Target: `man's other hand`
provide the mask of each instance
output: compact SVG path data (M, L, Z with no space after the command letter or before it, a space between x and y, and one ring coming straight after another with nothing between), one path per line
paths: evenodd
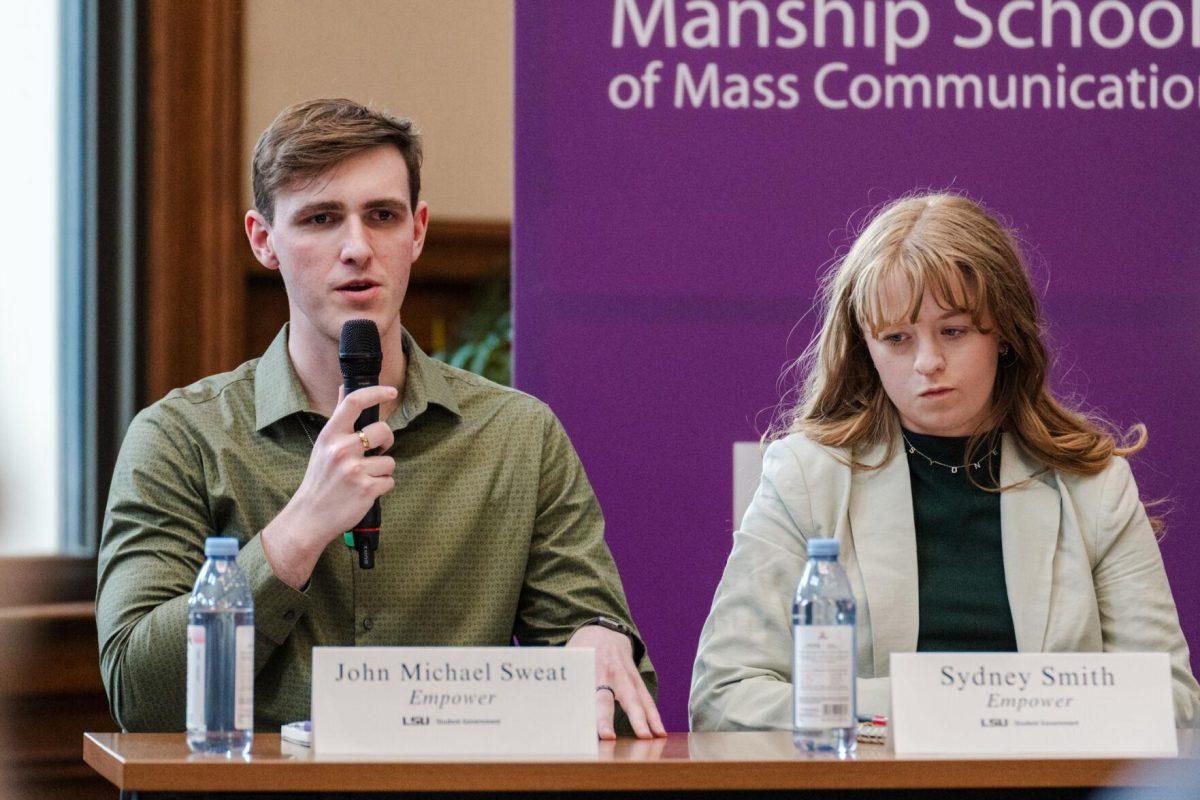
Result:
M610 740L616 738L614 723L615 703L619 703L626 714L637 737L643 739L667 736L653 698L646 687L633 661L632 643L628 636L601 626L587 625L578 629L565 645L569 647L589 647L595 650L595 671L597 685L612 688L596 690L597 732L600 739Z

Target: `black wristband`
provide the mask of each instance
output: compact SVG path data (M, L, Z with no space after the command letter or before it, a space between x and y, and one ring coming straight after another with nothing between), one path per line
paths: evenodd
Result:
M598 616L583 622L579 627L590 625L597 625L622 634L630 639L633 650L633 661L636 667L640 662L645 652L645 647L638 636L630 626L614 618L603 616Z

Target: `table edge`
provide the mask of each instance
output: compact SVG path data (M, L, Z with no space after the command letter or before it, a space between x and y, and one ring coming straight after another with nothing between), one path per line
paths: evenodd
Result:
M130 762L95 737L111 734L84 733L84 761L118 789L145 791L418 791L422 792L477 791L537 791L551 784L557 791L717 791L866 789L870 790L1153 787L1178 785L1171 778L1178 771L1146 769L1156 764L1196 763L1195 758L1073 758L996 759L908 758L890 760L677 760L665 761L531 760L487 761L485 770L475 769L481 762L468 761L399 759L272 762Z

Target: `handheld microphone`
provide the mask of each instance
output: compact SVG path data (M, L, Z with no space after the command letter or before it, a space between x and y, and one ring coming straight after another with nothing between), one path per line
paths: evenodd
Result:
M339 360L346 394L361 388L377 385L382 362L381 344L377 327L373 321L366 319L353 319L344 323L340 335ZM374 565L374 554L378 547L381 518L380 504L377 498L363 519L352 530L354 546L358 555L360 569L372 569ZM375 405L363 410L353 426L356 431L379 420L379 406ZM378 447L369 451L367 455L378 454Z

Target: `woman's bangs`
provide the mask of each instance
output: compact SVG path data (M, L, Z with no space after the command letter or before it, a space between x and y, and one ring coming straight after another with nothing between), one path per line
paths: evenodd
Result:
M975 270L962 264L916 252L908 252L895 259L878 261L866 270L855 288L852 305L861 329L875 335L884 328L916 322L925 292L929 291L938 305L944 309L969 314L977 325L981 323L986 302L981 282Z
M898 259L887 261L881 260L867 268L855 288L854 309L861 329L875 336L883 329L900 324L918 312L925 285L920 274Z
M953 262L946 260L940 260L931 266L931 272L926 280L935 301L941 308L969 315L976 327L982 327L987 301L985 284L977 270L963 262Z

